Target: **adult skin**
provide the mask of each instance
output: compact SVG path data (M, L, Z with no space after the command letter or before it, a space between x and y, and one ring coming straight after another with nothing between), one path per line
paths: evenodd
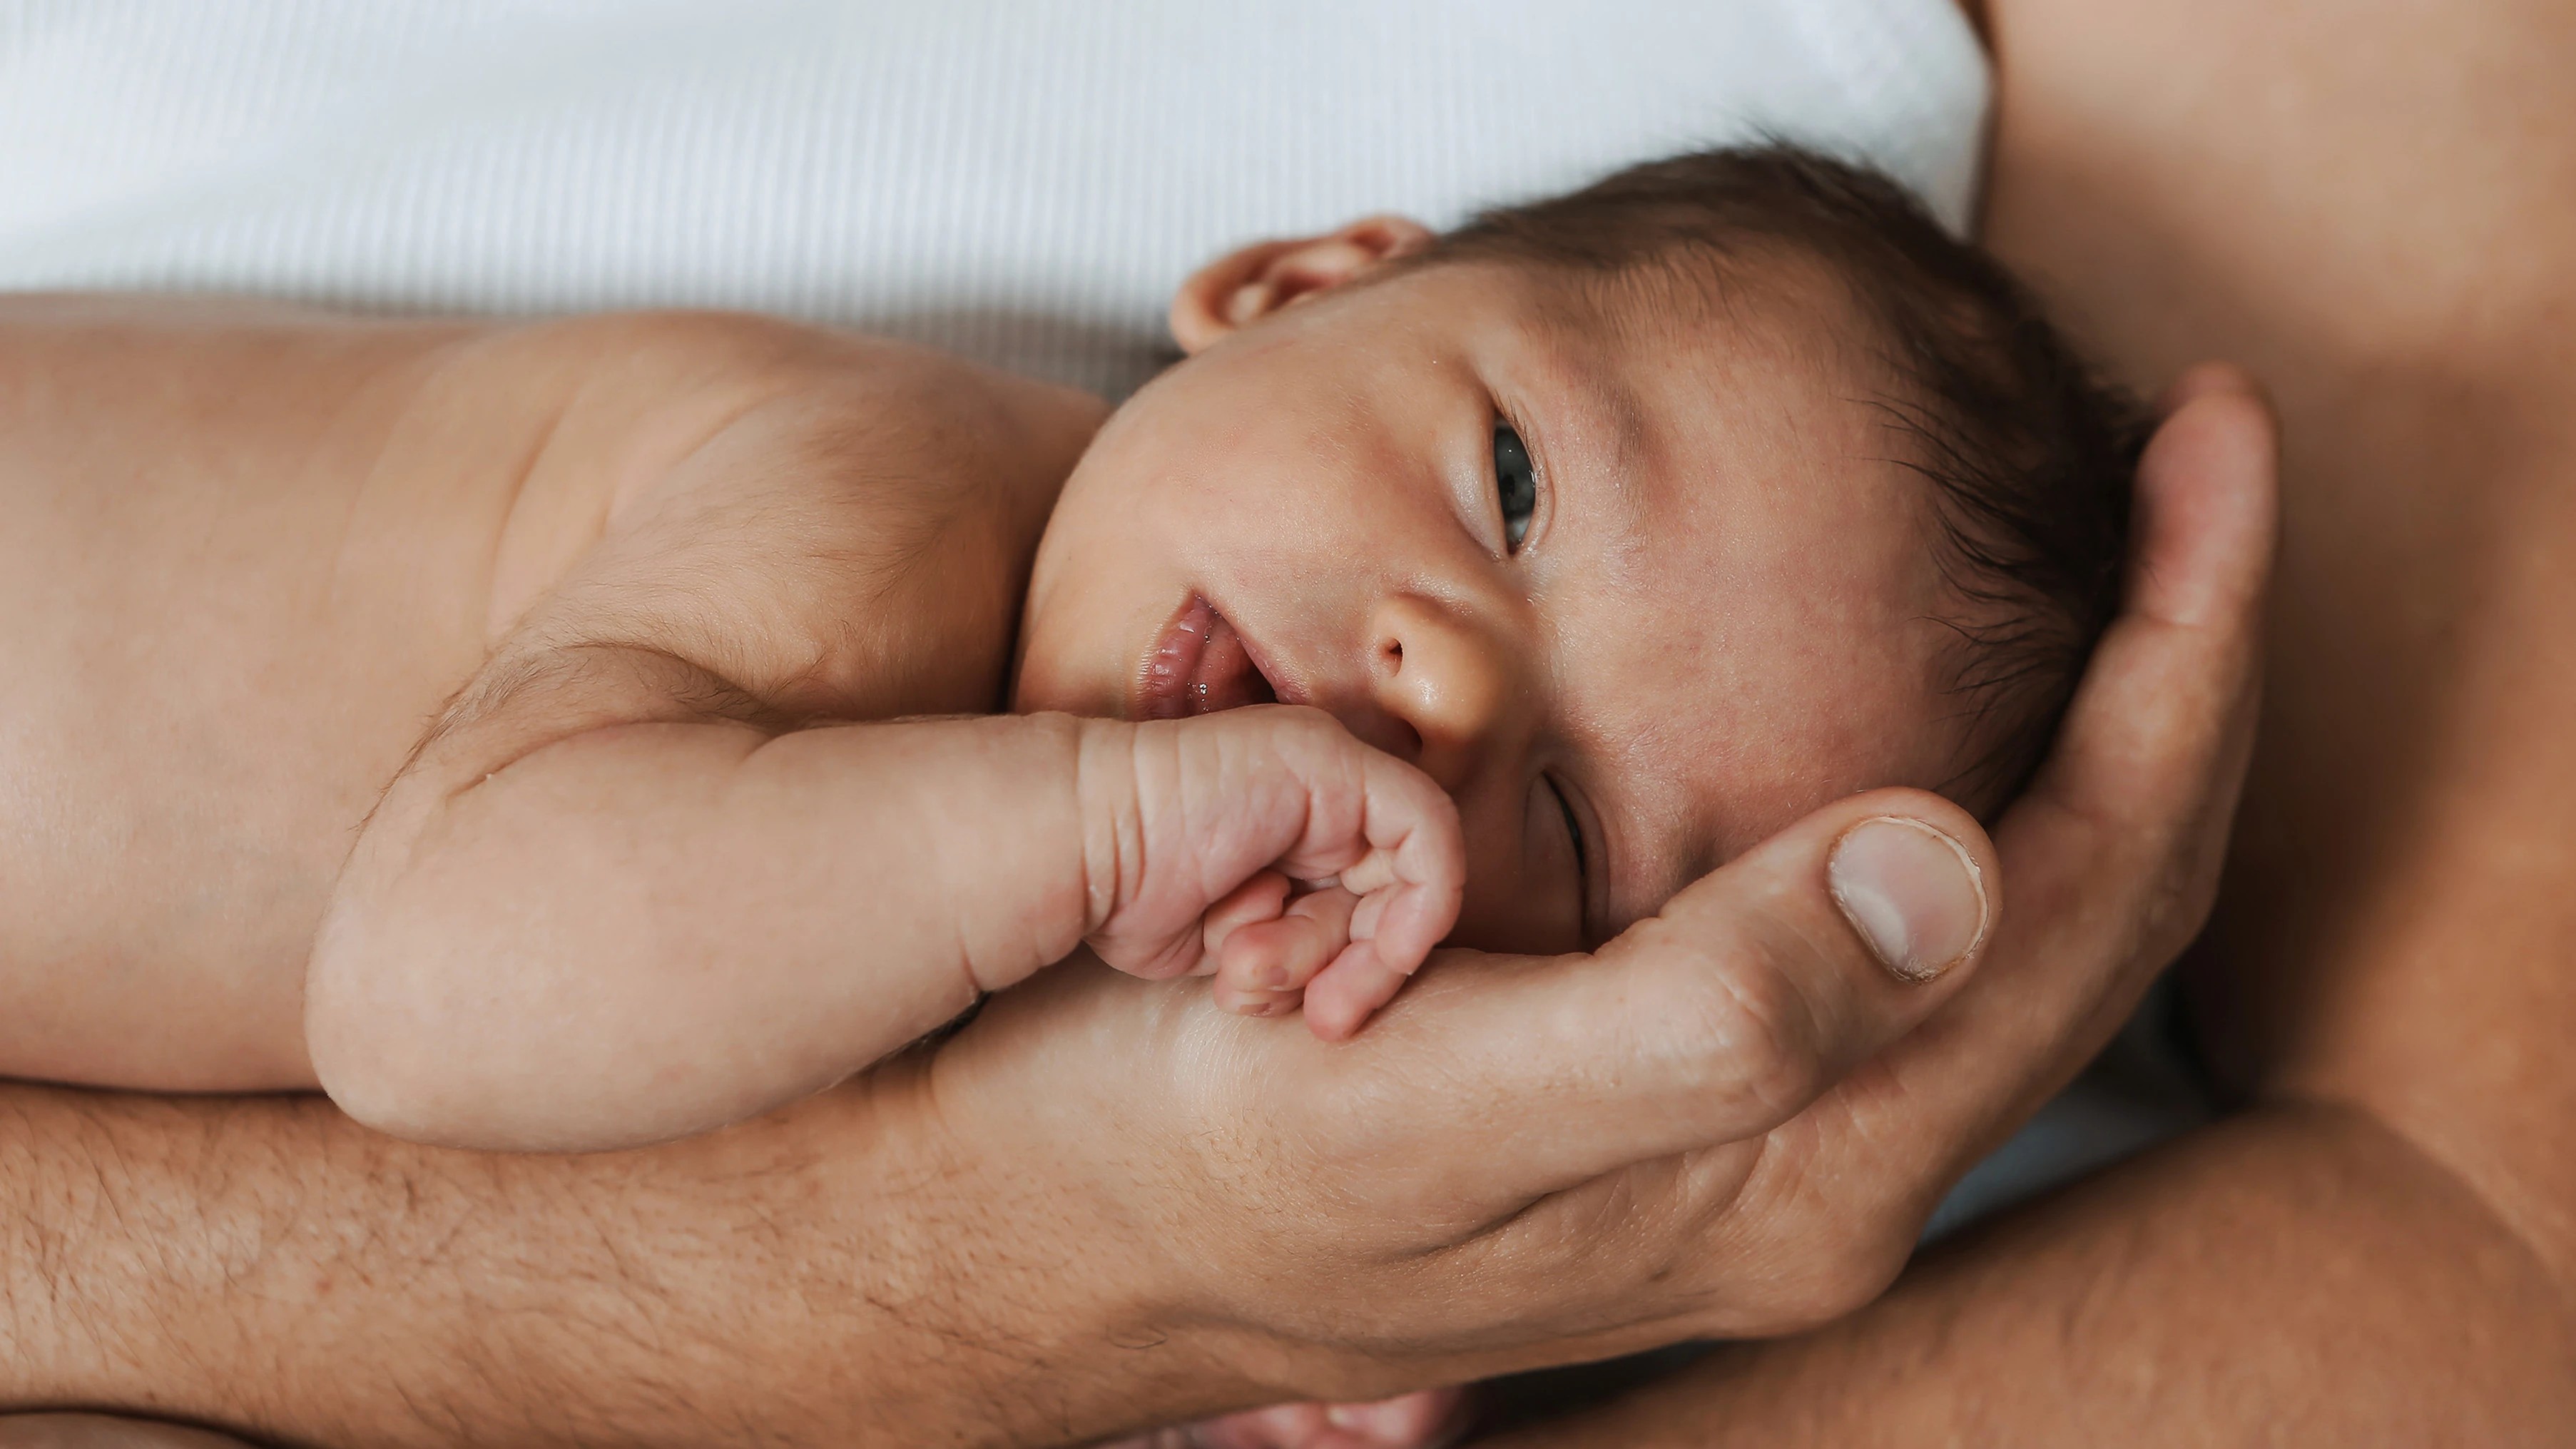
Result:
M1354 1044L1215 1011L1195 983L1144 985L1072 963L1002 997L957 1038L778 1115L648 1152L573 1158L450 1154L369 1136L314 1100L188 1102L24 1087L7 1092L0 1145L0 1404L133 1408L302 1442L1058 1442L1295 1395L1362 1396L1700 1334L1775 1334L1842 1314L1885 1286L1946 1180L2084 1053L2200 921L2250 735L2253 618L2270 551L2267 417L2229 376L2213 373L2167 425L2142 473L2141 569L2047 773L1989 842L1956 807L1915 791L1880 791L1831 806L1734 860L1599 953L1543 959L1446 954ZM484 616L480 600L430 595L406 562L465 544L406 513L426 486L522 493L490 458L627 467L707 400L755 383L759 476L850 468L845 397L882 372L768 324L614 320L613 368L534 366L498 396L458 396L399 324L300 318L195 330L180 303L19 304L0 326L1 471L42 539L77 547L87 510L147 510L91 596L20 599L14 761L20 820L54 832L23 847L9 909L29 943L20 1009L47 1008L37 946L130 971L137 991L212 992L225 958L307 938L336 850L369 801L364 764L323 767L291 748L295 729L351 730L394 760L439 690L389 663L381 638ZM1828 893L1837 841L1887 812L1938 824L2017 902L1979 953L1932 982L1897 980L1862 944ZM931 477L972 465L1043 478L1064 430L943 416L937 388L915 400ZM321 550L260 507L284 488L347 485ZM1928 1010L1985 981L1980 1028L1900 1041ZM1013 487L961 489L1018 517ZM556 386L581 399L559 419L542 404ZM1974 889L1945 850L1946 890Z
M2576 1112L2576 748L2576 346L2576 122L2563 88L2576 59L2576 11L2546 3L2099 6L2074 0L1998 0L1991 18L2004 80L1988 232L2132 378L2153 379L2208 351L2243 358L2275 387L2285 431L2285 535L2264 729L2231 878L2199 985L2224 1063L2247 1095L2241 1112L1927 1258L1874 1307L1817 1335L1735 1353L1586 1420L1513 1438L1515 1449L1733 1444L2563 1444L2576 1414L2576 1162L2565 1146Z

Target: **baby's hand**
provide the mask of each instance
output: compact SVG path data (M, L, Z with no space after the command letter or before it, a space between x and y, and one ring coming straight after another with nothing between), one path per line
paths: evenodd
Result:
M1328 1041L1347 1038L1393 995L1456 921L1464 889L1464 851L1455 806L1420 770L1357 741L1324 711L1294 706L1254 706L1191 718L1100 728L1086 740L1082 770L1092 949L1117 969L1149 978L1213 973L1219 1004L1246 1014L1272 1015L1303 1005L1310 1028Z

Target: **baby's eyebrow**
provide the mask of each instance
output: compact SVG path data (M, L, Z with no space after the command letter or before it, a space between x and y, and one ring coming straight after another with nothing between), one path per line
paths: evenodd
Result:
M1648 411L1617 365L1579 366L1567 369L1565 383L1575 413L1574 447L1581 455L1580 468L1610 495L1603 501L1620 507L1630 533L1641 520L1639 500L1635 496L1634 481L1638 468L1655 446Z

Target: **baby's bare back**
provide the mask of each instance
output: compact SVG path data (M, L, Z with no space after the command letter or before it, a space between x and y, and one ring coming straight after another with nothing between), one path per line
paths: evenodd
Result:
M674 316L587 319L536 326L359 320L257 305L146 298L61 298L0 305L0 548L0 799L0 1074L180 1091L311 1087L301 1022L304 966L333 884L366 815L430 723L508 631L598 540L612 512L754 409L766 421L739 445L743 470L811 481L809 507L734 509L690 544L703 588L786 569L821 571L805 603L764 622L763 650L837 660L824 708L864 716L995 708L1024 567L1054 490L1099 416L1096 404L898 348L750 319Z

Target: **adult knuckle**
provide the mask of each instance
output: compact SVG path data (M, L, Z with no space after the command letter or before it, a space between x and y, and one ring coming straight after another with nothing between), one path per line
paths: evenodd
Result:
M1675 1026L1688 1034L1675 1048L1695 1052L1708 1085L1758 1109L1769 1120L1785 1119L1814 1094L1820 1070L1815 1011L1803 992L1761 949L1739 939L1703 963L1691 990L1681 997L1685 1009L1674 1016Z
M1742 923L1701 920L1683 924L1653 919L1632 930L1614 949L1625 964L1624 983L1633 994L1633 1045L1663 1080L1733 1121L1757 1114L1769 1121L1783 1120L1813 1095L1822 1069L1817 1047L1818 1013L1799 986Z
M1872 1232L1865 1235L1824 1235L1823 1241L1783 1265L1783 1270L1746 1304L1740 1331L1763 1337L1794 1335L1816 1329L1865 1308L1888 1290L1910 1256L1911 1239Z
M1886 1236L1877 1236L1846 1244L1838 1251L1825 1254L1803 1304L1814 1325L1848 1316L1878 1299L1896 1279L1909 1255L1910 1243Z

